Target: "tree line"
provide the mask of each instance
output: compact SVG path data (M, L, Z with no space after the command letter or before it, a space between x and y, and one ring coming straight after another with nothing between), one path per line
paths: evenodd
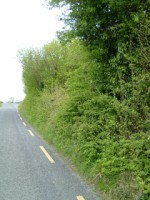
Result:
M104 0L99 1L79 0L75 1L69 0L53 0L47 1L49 8L64 6L67 10L67 15L62 16L68 28L58 33L58 39L48 44L39 49L27 49L19 51L18 56L23 68L23 78L25 87L26 97L20 106L20 109L25 118L36 127L51 144L70 159L80 171L95 183L103 195L103 199L129 199L148 200L150 192L150 170L149 172L150 164L150 100L150 64L149 60L150 54L150 19L149 14L150 2L145 0L124 1Z

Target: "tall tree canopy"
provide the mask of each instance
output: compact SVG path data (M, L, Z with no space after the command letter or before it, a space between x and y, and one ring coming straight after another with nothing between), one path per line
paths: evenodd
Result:
M67 152L78 166L89 175L95 178L101 187L105 189L109 196L103 199L129 199L148 200L150 192L150 164L149 160L150 136L150 128L149 124L150 120L150 41L150 0L50 0L46 0L50 8L63 6L66 10L63 15L66 25L66 29L58 34L59 40L46 45L40 50L36 50L32 49L22 52L20 56L23 67L23 75L27 97L22 105L26 114L30 114L32 119L40 127L46 128L46 132L48 139L61 149L65 153Z

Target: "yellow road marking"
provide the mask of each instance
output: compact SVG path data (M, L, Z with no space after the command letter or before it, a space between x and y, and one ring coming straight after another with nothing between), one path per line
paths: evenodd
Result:
M77 196L77 200L86 200L82 197L84 196Z
M33 138L34 136L34 135L31 130L28 130L28 131Z
M26 126L25 122L23 122L24 126Z
M20 119L22 120L21 116Z
M55 163L55 162L48 153L43 146L40 146L41 149L47 158L51 163Z

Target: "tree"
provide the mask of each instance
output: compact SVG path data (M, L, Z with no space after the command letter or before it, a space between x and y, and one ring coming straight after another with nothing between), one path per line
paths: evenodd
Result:
M150 94L150 88L149 43L150 29L149 25L150 19L150 0L124 0L97 0L93 1L87 0L53 0L49 1L49 7L58 6L65 6L68 10L64 16L64 21L66 22L67 28L70 27L69 31L63 32L59 35L63 42L67 42L67 37L78 37L88 49L91 54L92 59L86 71L80 69L74 72L74 79L70 79L71 94L72 98L68 107L66 118L68 123L77 124L75 129L71 135L79 136L81 144L80 148L84 146L85 155L88 163L91 158L90 156L92 153L92 159L98 159L100 172L109 176L109 172L116 174L128 170L133 173L141 186L145 194L143 198L147 199L150 192L148 188L149 186L148 173L149 162L145 161L148 159L148 145L147 143L150 129L148 124L149 120L150 106L149 102ZM87 90L87 85L84 87L79 84L80 78L84 72L90 77L89 83L92 83L92 96ZM124 157L123 166L117 166L116 159L120 159L120 163L123 156ZM111 159L107 153L106 145L108 150L111 143ZM121 156L117 155L115 148L117 145ZM88 146L90 142L91 151L89 153ZM93 120L89 127L88 125L91 118ZM133 156L129 153L134 149ZM138 159L138 167L136 164L136 159ZM86 94L84 99L82 94ZM123 152L128 152L125 156ZM119 146L123 146L122 150ZM100 155L99 159L96 155ZM135 143L138 145L135 147ZM98 148L95 150L95 146Z
M23 74L27 94L31 95L28 102L28 108L26 112L30 113L32 108L32 116L41 116L36 122L38 123L46 121L46 115L50 119L50 111L54 105L62 104L55 114L55 120L51 121L55 129L54 138L50 138L64 149L71 151L72 157L78 156L78 160L74 161L80 166L83 163L81 167L90 174L97 177L102 176L101 182L107 180L114 183L114 189L111 193L115 195L112 199L135 199L137 194L145 200L148 200L149 190L149 137L150 89L149 42L150 31L149 22L149 0L118 1L112 0L97 0L93 1L87 0L52 0L48 3L51 7L56 6L65 6L68 10L67 14L64 18L65 22L70 27L69 31L60 34L61 41L55 41L46 45L40 50L32 50L25 52L21 58L23 65ZM60 96L56 93L60 87L63 91ZM36 96L35 102L31 101L31 96ZM33 109L33 106L37 106L41 105L40 109ZM56 98L65 96L64 101ZM142 188L143 194L139 191L139 186ZM116 186L119 192L116 194ZM127 185L131 186L125 190ZM71 37L75 37L70 42ZM130 181L127 177L131 177Z

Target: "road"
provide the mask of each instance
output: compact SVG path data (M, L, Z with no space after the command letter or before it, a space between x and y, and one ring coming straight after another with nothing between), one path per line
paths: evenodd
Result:
M18 113L16 104L4 104L0 109L0 200L100 200L100 198L94 193L90 187L86 185L82 179L74 172L70 169L63 159L45 142L41 138L30 126L25 123Z

